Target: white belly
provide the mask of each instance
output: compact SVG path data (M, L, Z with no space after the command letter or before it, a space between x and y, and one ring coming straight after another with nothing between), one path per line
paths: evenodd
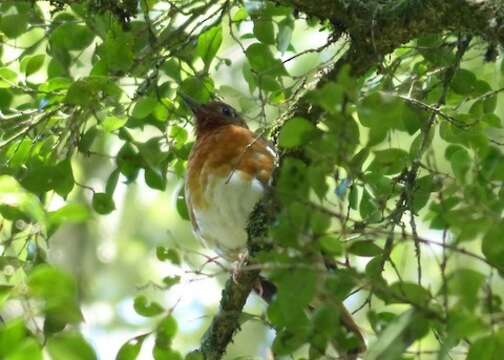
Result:
M235 260L240 253L244 252L246 248L247 238L246 228L249 216L253 210L255 205L260 199L264 191L263 186L259 180L255 179L250 180L242 176L240 171L235 170L229 179L220 177L210 176L206 187L206 191L203 195L208 205L206 208L202 209L193 208L193 216L198 228L198 235L207 245L215 250L222 256L230 260Z

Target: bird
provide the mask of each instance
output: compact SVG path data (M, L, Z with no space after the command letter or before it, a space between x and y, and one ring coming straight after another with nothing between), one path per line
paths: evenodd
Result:
M185 200L195 235L210 248L214 249L220 256L231 262L246 256L247 240L246 229L249 215L270 184L277 159L276 151L266 140L252 132L243 119L234 108L220 101L215 101L202 105L187 96L182 97L193 112L196 120L195 126L196 140L189 155L185 185Z
M274 171L278 164L278 156L275 147L268 141L253 132L241 116L232 106L220 101L211 101L205 104L201 104L185 94L180 94L181 98L194 114L195 141L189 156L185 181L185 199L194 234L205 244L226 260L239 263L247 254L247 234L246 229L249 217L255 206L271 185ZM350 351L346 359L355 359L357 355L365 350L365 343L358 326L343 304L339 304L341 324L358 339L358 346ZM268 280L260 276L259 295L263 289L268 289L268 295L261 297L269 302L276 287Z

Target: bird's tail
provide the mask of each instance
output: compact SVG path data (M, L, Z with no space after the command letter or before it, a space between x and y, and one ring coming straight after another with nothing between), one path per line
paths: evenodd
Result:
M343 344L339 339L333 339L332 344L338 352L344 359L348 360L352 360L357 359L358 355L366 351L366 346L364 338L360 329L354 320L350 313L343 304L340 304L340 323L351 336L349 341L345 341Z

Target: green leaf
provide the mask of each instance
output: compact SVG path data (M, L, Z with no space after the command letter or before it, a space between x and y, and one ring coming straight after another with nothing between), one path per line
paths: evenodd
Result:
M134 308L137 313L142 316L147 317L151 317L156 316L164 312L164 308L156 302L152 302L147 299L144 295L139 295L134 300Z
M327 231L331 224L331 216L321 211L312 211L309 217L310 225L311 230L314 235L319 235L324 233Z
M140 167L142 164L142 160L138 153L132 146L128 141L122 147L117 155L117 160L116 158L118 168L122 174L126 177L128 182L130 182L134 180L138 174Z
M280 82L275 78L275 76L267 74L262 74L257 76L257 85L262 89L268 92L279 92L282 90L282 86Z
M257 87L256 74L253 72L251 67L249 63L245 63L242 68L242 73L243 77L247 83L250 93L252 93Z
M73 83L68 90L67 94L65 98L65 102L70 105L78 105L86 107L88 106L95 105L96 96L97 88L95 84L85 79L81 79Z
M306 164L301 160L290 157L286 157L284 160L280 170L280 174L278 182L278 195L286 204L290 203L295 199L304 199L309 194L309 185L307 178Z
M9 344L13 351L4 359L8 360L42 360L43 356L42 349L38 341L32 338L26 338L22 343L17 346L13 347L12 344Z
M396 96L377 92L372 92L362 100L358 108L358 113L359 119L362 125L371 128L374 132L379 131L385 135L389 130L394 129L407 132L412 135L419 129L424 112L412 107ZM374 145L373 143L368 145Z
M106 116L101 123L101 128L106 132L111 133L116 130L124 126L126 123L128 119L126 117L110 116Z
M146 168L144 174L145 181L148 186L153 189L158 189L156 190L164 191L166 188L166 177L161 174L158 170L150 168Z
M185 360L204 360L204 355L198 350L194 350L189 353L188 353L184 359Z
M163 348L158 346L154 346L153 352L154 360L181 360L183 359L180 353L172 349L168 348Z
M2 359L4 358L15 349L19 347L26 338L28 332L22 320L20 319L15 319L7 322L0 327L0 356Z
M294 21L290 18L286 18L279 22L278 25L279 29L277 37L277 48L282 54L289 48L291 41L292 35L294 28Z
M181 279L180 276L176 276L170 277L172 276L167 276L162 279L163 284L165 288L166 289L167 289L179 283Z
M335 82L328 82L319 89L313 91L309 93L309 97L311 102L315 104L318 104L324 109L330 113L336 113L340 112L342 100L345 92L343 87L339 84Z
M203 33L199 35L196 50L197 55L201 57L205 65L205 72L207 72L222 43L222 26L214 26Z
M120 173L119 169L115 169L110 175L107 180L106 184L106 188L105 192L112 197L115 191L115 189L117 185Z
M17 82L17 73L6 67L0 67L0 88L8 88L8 89L12 87L12 84Z
M0 175L0 210L2 216L6 216L4 211L14 210L14 214L18 214L20 213L27 217L43 224L45 220L46 215L39 199L36 195L26 192L13 177L5 175ZM16 218L12 218L12 220L16 220Z
M175 58L171 58L163 64L160 69L163 71L170 77L178 83L182 82L181 73L181 66L179 60L178 62Z
M254 26L253 28L253 32L257 39L261 42L265 44L271 45L275 44L275 32L273 22L271 19L259 18L253 21Z
M48 338L47 348L52 360L96 360L97 357L93 349L85 340L81 335L75 332L66 332L64 333L54 335Z
M368 318L371 325L371 326L376 333L381 333L389 325L396 319L396 315L394 313L388 312L382 312L378 313L373 310L370 310L367 315Z
M238 8L238 9L231 17L233 22L240 22L248 18L249 16L249 15L246 8L242 6Z
M159 261L165 261L167 260L171 262L176 265L180 265L181 264L181 260L180 256L176 250L174 249L168 249L164 247L158 246L156 249L156 255Z
M41 166L35 166L30 168L20 180L21 185L31 192L36 194L40 194L44 193L53 189L54 183L53 184L54 179L53 172L55 168L51 166L39 165Z
M428 65L430 70L431 63L439 67L449 66L454 63L455 57L451 46L445 46L445 41L441 34L429 34L421 37L417 40L417 44L420 48L419 49L420 54L430 63L426 65Z
M308 168L308 173L307 173L310 185L320 200L324 199L329 189L329 186L327 182L327 176L330 171L324 166L317 166L313 165Z
M449 336L455 339L460 339L480 333L484 329L483 320L476 312L456 306L449 312L447 320L448 320L447 328Z
M413 196L412 195L413 201L413 209L416 213L425 206L429 200L432 192L440 190L439 185L433 176L434 175L427 175L417 179L415 188Z
M51 33L50 40L52 46L59 50L63 49L66 50L82 50L88 47L93 41L95 37L95 33L88 28L87 26L76 23L76 19L67 19L71 21L64 22Z
M356 154L351 160L349 166L353 174L359 174L362 172L362 168L364 163L367 159L368 158L370 153L369 148L365 147Z
M142 119L146 117L152 113L157 103L157 99L150 97L144 97L137 101L133 109L132 113L132 117L138 119Z
M322 133L320 137L318 143L319 148L314 150L321 154L333 154L330 156L334 157L337 164L342 165L347 163L350 154L354 153L359 143L359 127L356 121L351 118L347 118L341 114L327 114L323 124L329 126L329 131Z
M282 330L278 331L272 345L272 349L275 354L279 356L286 356L294 352L306 342L306 336L305 332L299 331L294 331Z
M370 240L363 241L359 241L353 242L350 246L347 251L353 254L364 257L373 257L382 254L383 250L372 241Z
M390 291L392 296L385 299L389 303L408 303L415 304L421 306L425 306L428 304L432 297L428 290L417 284L409 282L402 282L400 281L393 284L389 287L388 291Z
M280 132L278 142L280 147L288 148L292 148L303 144L307 142L316 129L316 128L312 123L305 119L301 117L294 117L285 123Z
M308 269L293 269L288 271L278 271L272 274L272 279L277 286L278 290L275 301L278 313L273 314L275 309L268 309L268 317L274 315L272 320L277 325L282 325L296 331L299 330L306 325L307 319L304 315L304 311L314 296L316 289L317 277L315 272Z
M81 138L78 145L80 151L84 153L88 152L90 149L96 137L99 133L99 130L95 127L97 126L92 126L87 130Z
M156 346L164 348L170 348L171 344L173 338L177 332L177 328L178 328L176 320L174 319L172 315L168 315L161 320L158 325L156 331Z
M71 203L65 205L57 210L48 213L48 219L51 224L56 225L60 225L64 223L80 223L84 222L90 218L90 213L89 209L85 206L81 204L75 203Z
M470 95L474 90L476 86L477 79L474 73L466 69L459 69L455 74L449 86L457 93L461 95Z
M75 182L70 158L69 158L60 162L54 167L52 175L52 186L58 195L66 199L68 195L74 187Z
M41 299L45 302L44 310L47 316L51 317L52 321L60 324L75 323L82 321L82 316L79 308L77 294L77 286L74 278L70 275L52 266L46 265L38 265L29 276L28 283L32 295Z
M408 165L409 161L409 157L408 152L402 149L396 148L392 148L384 150L379 150L374 152L375 156L371 164L367 170L372 171L380 172L385 175L391 175L396 174L400 172Z
M485 125L489 127L498 128L502 128L502 122L500 118L496 115L492 113L491 114L487 114L483 116L482 120Z
M486 114L493 114L495 111L497 107L497 95L487 96L483 101L483 112Z
M357 285L355 275L352 270L335 269L327 279L324 285L326 290L337 300L343 301L349 296L352 291Z
M425 324L425 320L421 319L413 310L408 310L400 315L399 317L389 323L385 330L380 333L376 341L371 344L366 354L366 360L377 360L384 359L391 360L402 359L401 355L415 339L421 337L424 329L428 331L428 327ZM418 330L413 331L417 326Z
M493 225L487 232L483 238L482 243L482 252L489 262L499 267L501 270L504 269L504 241L502 241L502 236L504 233L504 223L501 219L501 222Z
M352 185L350 188L349 196L348 197L349 205L351 209L356 210L358 209L358 205L359 195L358 190L356 186Z
M177 212L182 219L186 220L190 220L189 213L187 207L187 205L185 199L184 189L182 188L180 192L178 193L176 201L176 208Z
M159 137L154 137L143 143L137 144L137 148L138 148L143 159L148 165L154 169L157 169L163 162L167 158L167 153L161 150L161 143Z
M251 67L255 70L260 73L267 73L271 75L287 75L286 71L282 62L274 57L271 51L268 46L260 43L254 43L247 48L245 53Z
M474 309L478 303L478 294L482 286L485 279L484 275L474 270L461 268L453 271L448 277L447 285L449 294L457 295L464 306L468 309Z
M312 325L315 329L314 333L320 336L321 335L329 339L341 334L337 334L339 329L333 325L339 322L340 312L336 305L329 302L321 306L316 309L313 315L312 321Z
M15 38L23 34L27 30L28 24L28 16L25 14L12 14L8 15L5 15L0 18L0 31L4 33L7 38Z
M368 191L364 189L362 197L360 202L359 209L360 214L363 219L371 222L378 221L381 217L380 213L373 198L371 196Z
M465 182L466 175L469 170L471 166L472 161L471 157L466 149L461 146L455 145L449 145L445 152L445 157L449 160L454 174L459 181Z
M133 63L134 57L133 48L133 40L132 33L114 29L113 31L109 31L103 43L99 48L99 52L108 68L115 71L126 72L129 70Z
M13 95L12 94L9 90L2 88L2 84L6 85L5 86L5 87L10 88L9 84L4 84L3 80L0 77L0 109L7 109L11 104L13 99Z
M382 273L383 269L383 256L379 255L372 259L366 264L365 273L367 277L368 277L378 284L383 281Z
M471 344L467 358L467 360L500 360L504 351L504 330L501 330L495 333L478 339Z
M28 56L24 57L20 65L20 70L25 73L26 77L27 77L32 74L39 70L42 66L44 62L45 58L45 54L37 54L39 55Z
M140 352L144 341L147 335L141 335L129 340L121 346L115 360L135 360Z
M187 130L182 127L176 125L172 125L174 126L171 126L169 135L171 139L175 140L175 145L177 148L181 148L184 144L185 145L188 138L188 134Z
M13 286L9 285L0 285L0 309L1 311L2 307L6 300L8 300L10 296L11 291L13 288Z
M103 215L108 214L114 210L115 210L115 205L113 200L110 194L104 193L94 193L93 196L92 201L92 205L93 207L96 212Z
M180 85L179 91L184 94L188 94L195 100L201 103L205 103L209 101L212 94L214 90L214 84L212 79L208 77L191 77L184 80Z
M336 236L330 235L324 235L318 239L319 242L322 250L326 253L333 256L337 256L341 255L343 251L343 247L340 238Z

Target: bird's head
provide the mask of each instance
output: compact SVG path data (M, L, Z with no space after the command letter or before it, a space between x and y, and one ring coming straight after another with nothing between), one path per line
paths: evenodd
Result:
M197 136L209 131L211 131L225 125L235 125L248 128L247 124L236 110L231 106L219 101L212 101L205 104L200 103L188 96L181 94L181 97L194 114L196 123L195 126Z

